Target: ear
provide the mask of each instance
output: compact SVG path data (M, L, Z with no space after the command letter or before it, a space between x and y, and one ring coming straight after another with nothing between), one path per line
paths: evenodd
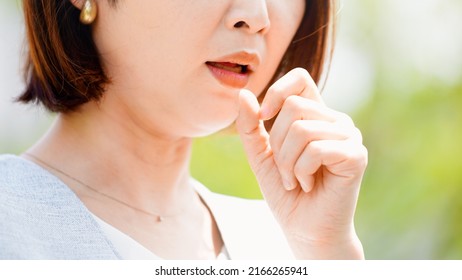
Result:
M84 0L69 0L70 3L78 9L81 10L84 4Z

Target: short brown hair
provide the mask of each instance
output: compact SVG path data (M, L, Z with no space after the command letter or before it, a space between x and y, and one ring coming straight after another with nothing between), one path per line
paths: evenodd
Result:
M42 104L49 110L55 112L65 112L74 110L84 103L93 100L99 100L104 92L106 84L110 82L102 68L97 50L92 37L90 26L81 24L78 19L80 11L67 0L23 0L23 6L28 44L26 65L25 70L26 88L23 94L19 96L17 100L26 103L33 102ZM329 55L329 43L333 36L332 24L334 9L334 0L306 0L306 8L304 17L292 43L283 58L271 84L279 77L295 67L301 67L306 68L316 82L320 81L326 59ZM118 0L108 0L113 6Z

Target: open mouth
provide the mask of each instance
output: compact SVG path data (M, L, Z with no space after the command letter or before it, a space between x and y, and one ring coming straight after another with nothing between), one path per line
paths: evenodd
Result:
M227 71L228 71L239 74L248 74L249 72L249 70L248 65L244 65L235 63L225 62L213 62L208 61L206 64L212 67L213 67Z

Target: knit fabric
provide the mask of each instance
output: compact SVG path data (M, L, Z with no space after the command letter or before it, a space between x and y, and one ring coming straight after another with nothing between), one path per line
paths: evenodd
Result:
M37 165L14 155L0 155L0 259L119 259L118 255L111 244L102 233L101 229L88 210L70 189L56 177Z
M0 155L0 259L83 259L87 260L104 259L122 259L116 248L107 237L90 212L74 193L58 178L37 164L14 155ZM227 250L231 259L293 259L293 255L281 229L264 201L239 198L210 192L207 188L193 179L194 187L209 208L217 224Z

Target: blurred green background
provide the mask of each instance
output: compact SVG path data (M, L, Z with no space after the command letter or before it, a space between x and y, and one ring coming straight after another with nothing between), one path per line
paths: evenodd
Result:
M369 165L364 179L356 216L357 230L369 259L462 259L462 98L462 0L412 0L406 1L392 0L384 1L350 0L340 2L337 48L332 63L332 70L323 94L330 107L349 113L363 133L365 143L369 151ZM1 49L0 84L0 153L19 153L36 140L45 130L53 118L37 109L26 108L10 103L12 99L22 88L18 70L22 31L18 4L4 0L0 3L1 33ZM238 137L227 132L195 141L192 166L194 176L215 191L250 198L261 198L258 186L249 168Z

